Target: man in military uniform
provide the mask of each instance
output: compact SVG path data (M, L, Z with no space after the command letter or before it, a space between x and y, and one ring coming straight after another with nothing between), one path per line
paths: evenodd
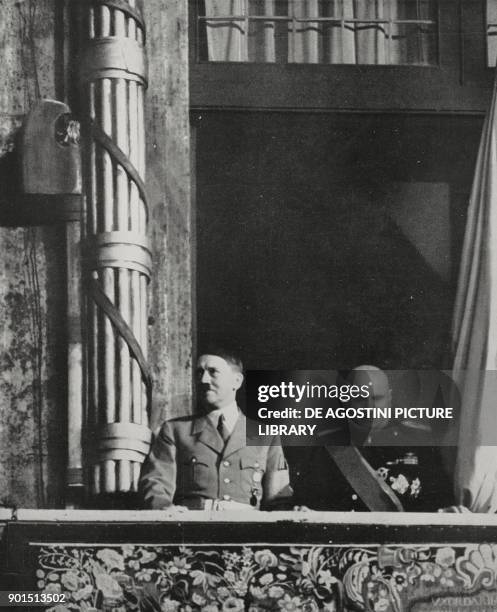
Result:
M236 356L220 350L213 350L200 356L197 363L196 378L201 410L198 414L169 420L161 428L142 470L140 482L140 490L146 507L150 509L166 508L173 505L199 510L218 509L270 509L287 500L291 493L287 467L279 437L268 436L264 445L247 446L245 419L236 402L236 394L243 381L243 365Z
M424 429L413 428L409 422L391 425L386 421L349 420L350 445L346 447L339 443L305 448L285 449L290 464L291 482L295 493L294 502L297 507L305 507L317 510L350 511L436 511L442 508L446 511L459 511L453 504L452 482L443 465L439 447L431 445L431 432ZM360 386L366 384L370 386L369 398L351 400L349 405L357 408L367 405L379 408L392 406L392 394L389 380L384 372L373 366L359 366L350 373L350 382ZM409 394L417 398L418 390L415 383Z

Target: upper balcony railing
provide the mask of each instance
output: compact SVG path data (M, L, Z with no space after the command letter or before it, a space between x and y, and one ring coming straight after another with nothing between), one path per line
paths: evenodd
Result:
M411 65L436 65L438 61L438 4L436 0L205 0L199 4L198 20L199 56L200 61L283 63Z
M487 108L497 54L497 0L190 0L191 28L190 70L191 106L195 109L215 108L317 110L392 111L483 113Z

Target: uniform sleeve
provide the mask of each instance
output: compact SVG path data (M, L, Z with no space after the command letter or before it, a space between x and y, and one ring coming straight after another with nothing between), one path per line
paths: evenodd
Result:
M273 437L268 451L266 469L263 482L263 496L261 509L265 510L286 509L292 506L291 500L293 493L289 481L289 473L287 463L284 455L279 436Z
M139 492L146 509L161 509L172 505L176 487L176 446L174 440L174 433L171 424L166 422L161 429L152 446L150 453L142 467L139 486Z

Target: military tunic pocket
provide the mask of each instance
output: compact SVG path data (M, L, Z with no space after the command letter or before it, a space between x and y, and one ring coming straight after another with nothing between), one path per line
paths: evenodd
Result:
M203 490L207 485L209 477L209 466L206 462L195 456L185 459L182 464L182 476L181 481L183 494L186 495Z

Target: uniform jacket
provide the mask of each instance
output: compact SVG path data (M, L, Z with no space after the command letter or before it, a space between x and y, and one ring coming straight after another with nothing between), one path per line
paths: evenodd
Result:
M223 440L209 418L203 414L177 418L166 422L162 427L143 466L140 481L141 494L147 508L158 509L175 504L201 509L202 500L208 499L231 500L267 509L290 494L287 466L279 438L268 435L261 446L247 446L245 416L241 413L225 446Z
M443 507L454 504L451 478L444 470L439 448L431 447L393 447L362 447L360 451L375 471L395 493L406 511L422 512L427 511L434 512ZM324 447L287 447L286 452L290 466L291 484L295 492L294 504L304 505L316 510L345 511L367 511L368 509Z

